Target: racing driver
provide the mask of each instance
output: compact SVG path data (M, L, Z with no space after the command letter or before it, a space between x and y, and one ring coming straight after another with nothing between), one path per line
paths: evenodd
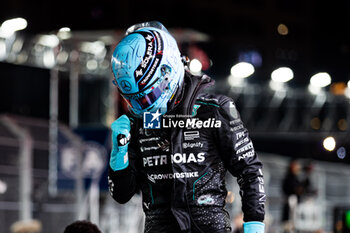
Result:
M145 217L144 233L178 233L182 232L201 233L231 233L230 218L224 207L226 195L225 176L228 171L236 177L241 191L245 233L264 233L264 207L265 197L262 164L257 157L247 131L240 118L232 99L222 95L204 93L203 89L215 83L209 76L194 76L188 71L186 63L180 54L176 41L161 23L152 21L134 25L128 29L125 36L116 47L112 56L111 63L116 85L129 107L129 114L121 116L112 123L112 148L109 166L109 186L111 194L118 203L127 203L137 191L141 190Z

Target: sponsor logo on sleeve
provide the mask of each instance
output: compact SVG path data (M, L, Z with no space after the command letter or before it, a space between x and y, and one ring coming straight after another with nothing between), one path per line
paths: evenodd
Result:
M193 107L192 112L192 116L198 115L197 114L197 110L199 109L200 105L195 104Z
M197 203L200 205L211 205L215 204L215 202L212 196L208 194L209 195L203 195L198 198Z
M195 142L191 143L189 142L185 142L184 141L183 146L184 149L189 148L201 148L203 147L203 143L201 142Z
M263 173L261 169L259 169L259 171L260 177L258 177L259 185L259 194L260 192L259 203L260 205L264 205L266 198L265 190L264 185Z
M130 140L131 136L130 132L126 137L124 134L119 134L117 137L118 142L118 146L123 146L127 145Z
M185 131L184 134L184 138L186 141L193 140L199 138L200 138L199 131Z
M234 119L238 118L238 112L234 103L231 101L229 107L230 114Z
M113 194L114 188L114 184L111 178L108 176L108 180L109 190L111 194L112 196Z

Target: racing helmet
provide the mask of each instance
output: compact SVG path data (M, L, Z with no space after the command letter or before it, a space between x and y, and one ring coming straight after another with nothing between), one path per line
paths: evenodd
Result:
M184 65L176 41L161 23L153 21L139 24L132 26L127 30L126 35L118 44L115 49L112 56L111 62L113 73L115 78L114 82L117 86L122 96L128 104L130 110L138 117L142 117L144 112L154 112L159 111L159 113L164 114L169 111L168 104L172 101L177 90L180 89L184 78Z

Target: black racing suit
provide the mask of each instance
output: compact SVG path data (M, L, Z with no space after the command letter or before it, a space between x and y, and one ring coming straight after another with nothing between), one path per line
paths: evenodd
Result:
M142 190L143 208L146 216L145 233L196 232L225 233L231 231L229 214L224 208L227 191L225 185L225 175L228 170L233 176L237 177L241 192L244 221L263 221L265 196L263 183L262 164L258 159L247 131L242 122L232 100L225 96L200 93L203 88L214 83L208 76L198 77L186 73L183 97L180 103L173 111L162 117L162 129L143 129L142 120L131 117L131 139L128 150L129 158L129 165L125 170L117 171L109 170L109 183L111 194L118 203L126 203L138 190ZM174 125L183 119L184 125Z

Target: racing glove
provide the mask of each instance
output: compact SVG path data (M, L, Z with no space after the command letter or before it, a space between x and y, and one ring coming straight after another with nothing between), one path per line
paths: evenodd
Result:
M261 222L255 221L249 221L251 222L247 222L243 223L243 225L244 233L264 233L265 224Z
M110 166L113 171L116 171L124 169L129 165L128 154L128 145L130 141L131 136L130 133L130 119L125 115L123 115L113 122L111 126L112 134L112 148L110 160Z

